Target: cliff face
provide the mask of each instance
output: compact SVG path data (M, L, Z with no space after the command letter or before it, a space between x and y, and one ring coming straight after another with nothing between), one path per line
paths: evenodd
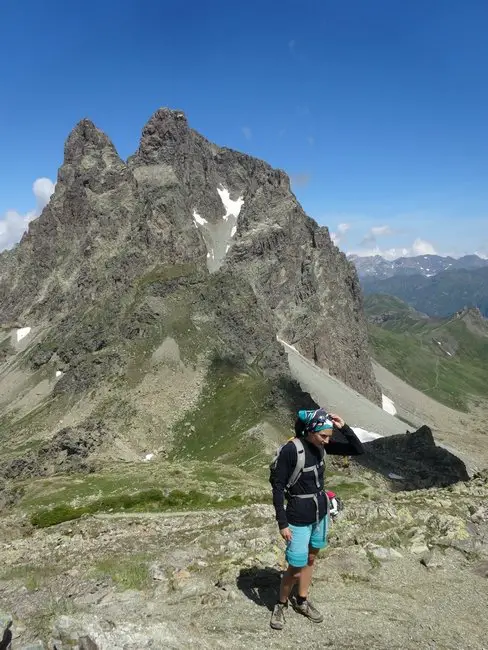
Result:
M144 127L139 148L125 164L108 138L88 120L80 121L68 138L53 197L14 251L0 256L0 323L36 328L37 333L22 362L36 371L56 359L64 373L55 390L80 393L108 375L124 376L128 365L128 347L147 338L153 347L170 335L181 346L187 339L198 352L208 348L252 366L269 377L286 374L286 361L277 337L296 347L304 355L377 403L381 400L370 362L359 285L355 269L331 242L328 231L307 217L291 191L287 175L252 157L214 145L190 128L181 111L158 110Z

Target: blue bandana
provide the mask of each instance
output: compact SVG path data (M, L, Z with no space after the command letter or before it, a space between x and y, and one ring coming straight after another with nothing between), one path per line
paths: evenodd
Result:
M316 432L333 429L333 423L330 419L327 412L324 409L320 408L316 410L302 410L298 411L298 419L305 424L304 428L307 433Z

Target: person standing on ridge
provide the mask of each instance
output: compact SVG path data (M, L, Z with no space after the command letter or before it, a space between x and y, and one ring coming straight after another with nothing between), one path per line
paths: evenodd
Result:
M272 614L270 624L273 629L282 629L285 621L284 612L290 599L294 609L316 623L322 622L323 616L309 600L308 593L312 578L314 562L320 549L327 546L328 502L324 487L324 462L326 454L339 455L358 455L364 453L364 447L354 432L339 415L328 414L323 408L315 410L300 410L295 425L295 437L281 447L271 467L270 481L272 485L274 507L281 536L286 542L286 558L288 565L281 582L279 597ZM335 429L341 431L347 441L342 442L332 437ZM289 599L294 583L298 584L297 597ZM288 503L285 509L285 496Z

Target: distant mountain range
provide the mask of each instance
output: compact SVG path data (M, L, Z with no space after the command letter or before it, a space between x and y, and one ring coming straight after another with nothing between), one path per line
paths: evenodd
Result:
M468 255L458 259L433 255L428 255L387 261L380 256L368 257L359 257L351 254L348 259L356 265L364 295L385 294L399 298L424 314L436 317L447 317L462 309L471 307L478 308L483 316L488 317L488 261L476 255Z
M412 257L403 257L389 261L379 255L362 257L351 253L347 258L354 263L357 269L360 279L367 278L384 279L397 276L421 275L427 277L432 277L443 271L454 270L474 270L479 268L488 267L488 259L484 259L475 254L464 256L458 259L449 256L427 255Z
M361 282L364 294L386 294L400 298L419 311L430 316L446 317L462 309L470 307L478 308L484 317L488 317L488 266L472 270L463 269L448 271L443 271L432 277L426 277L419 274L408 276L395 276L387 279L363 278Z

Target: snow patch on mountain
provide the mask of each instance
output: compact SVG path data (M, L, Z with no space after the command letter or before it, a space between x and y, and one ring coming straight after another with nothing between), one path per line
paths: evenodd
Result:
M195 225L201 234L207 249L207 266L210 272L214 272L218 270L222 264L225 257L231 247L232 241L237 232L237 221L244 202L243 196L239 196L236 200L230 198L230 191L226 188L222 186L216 188L226 213L220 218L209 220L205 218L195 209L193 211L193 220Z
M16 336L17 342L19 342L27 336L28 336L31 331L31 327L26 327L22 328L18 328L16 332Z
M382 435L375 432L368 431L360 427L356 426L351 426L356 435L362 443L369 442L383 437Z
M395 407L394 403L390 398L383 394L382 395L382 406L385 411L392 415L396 415L397 411Z

